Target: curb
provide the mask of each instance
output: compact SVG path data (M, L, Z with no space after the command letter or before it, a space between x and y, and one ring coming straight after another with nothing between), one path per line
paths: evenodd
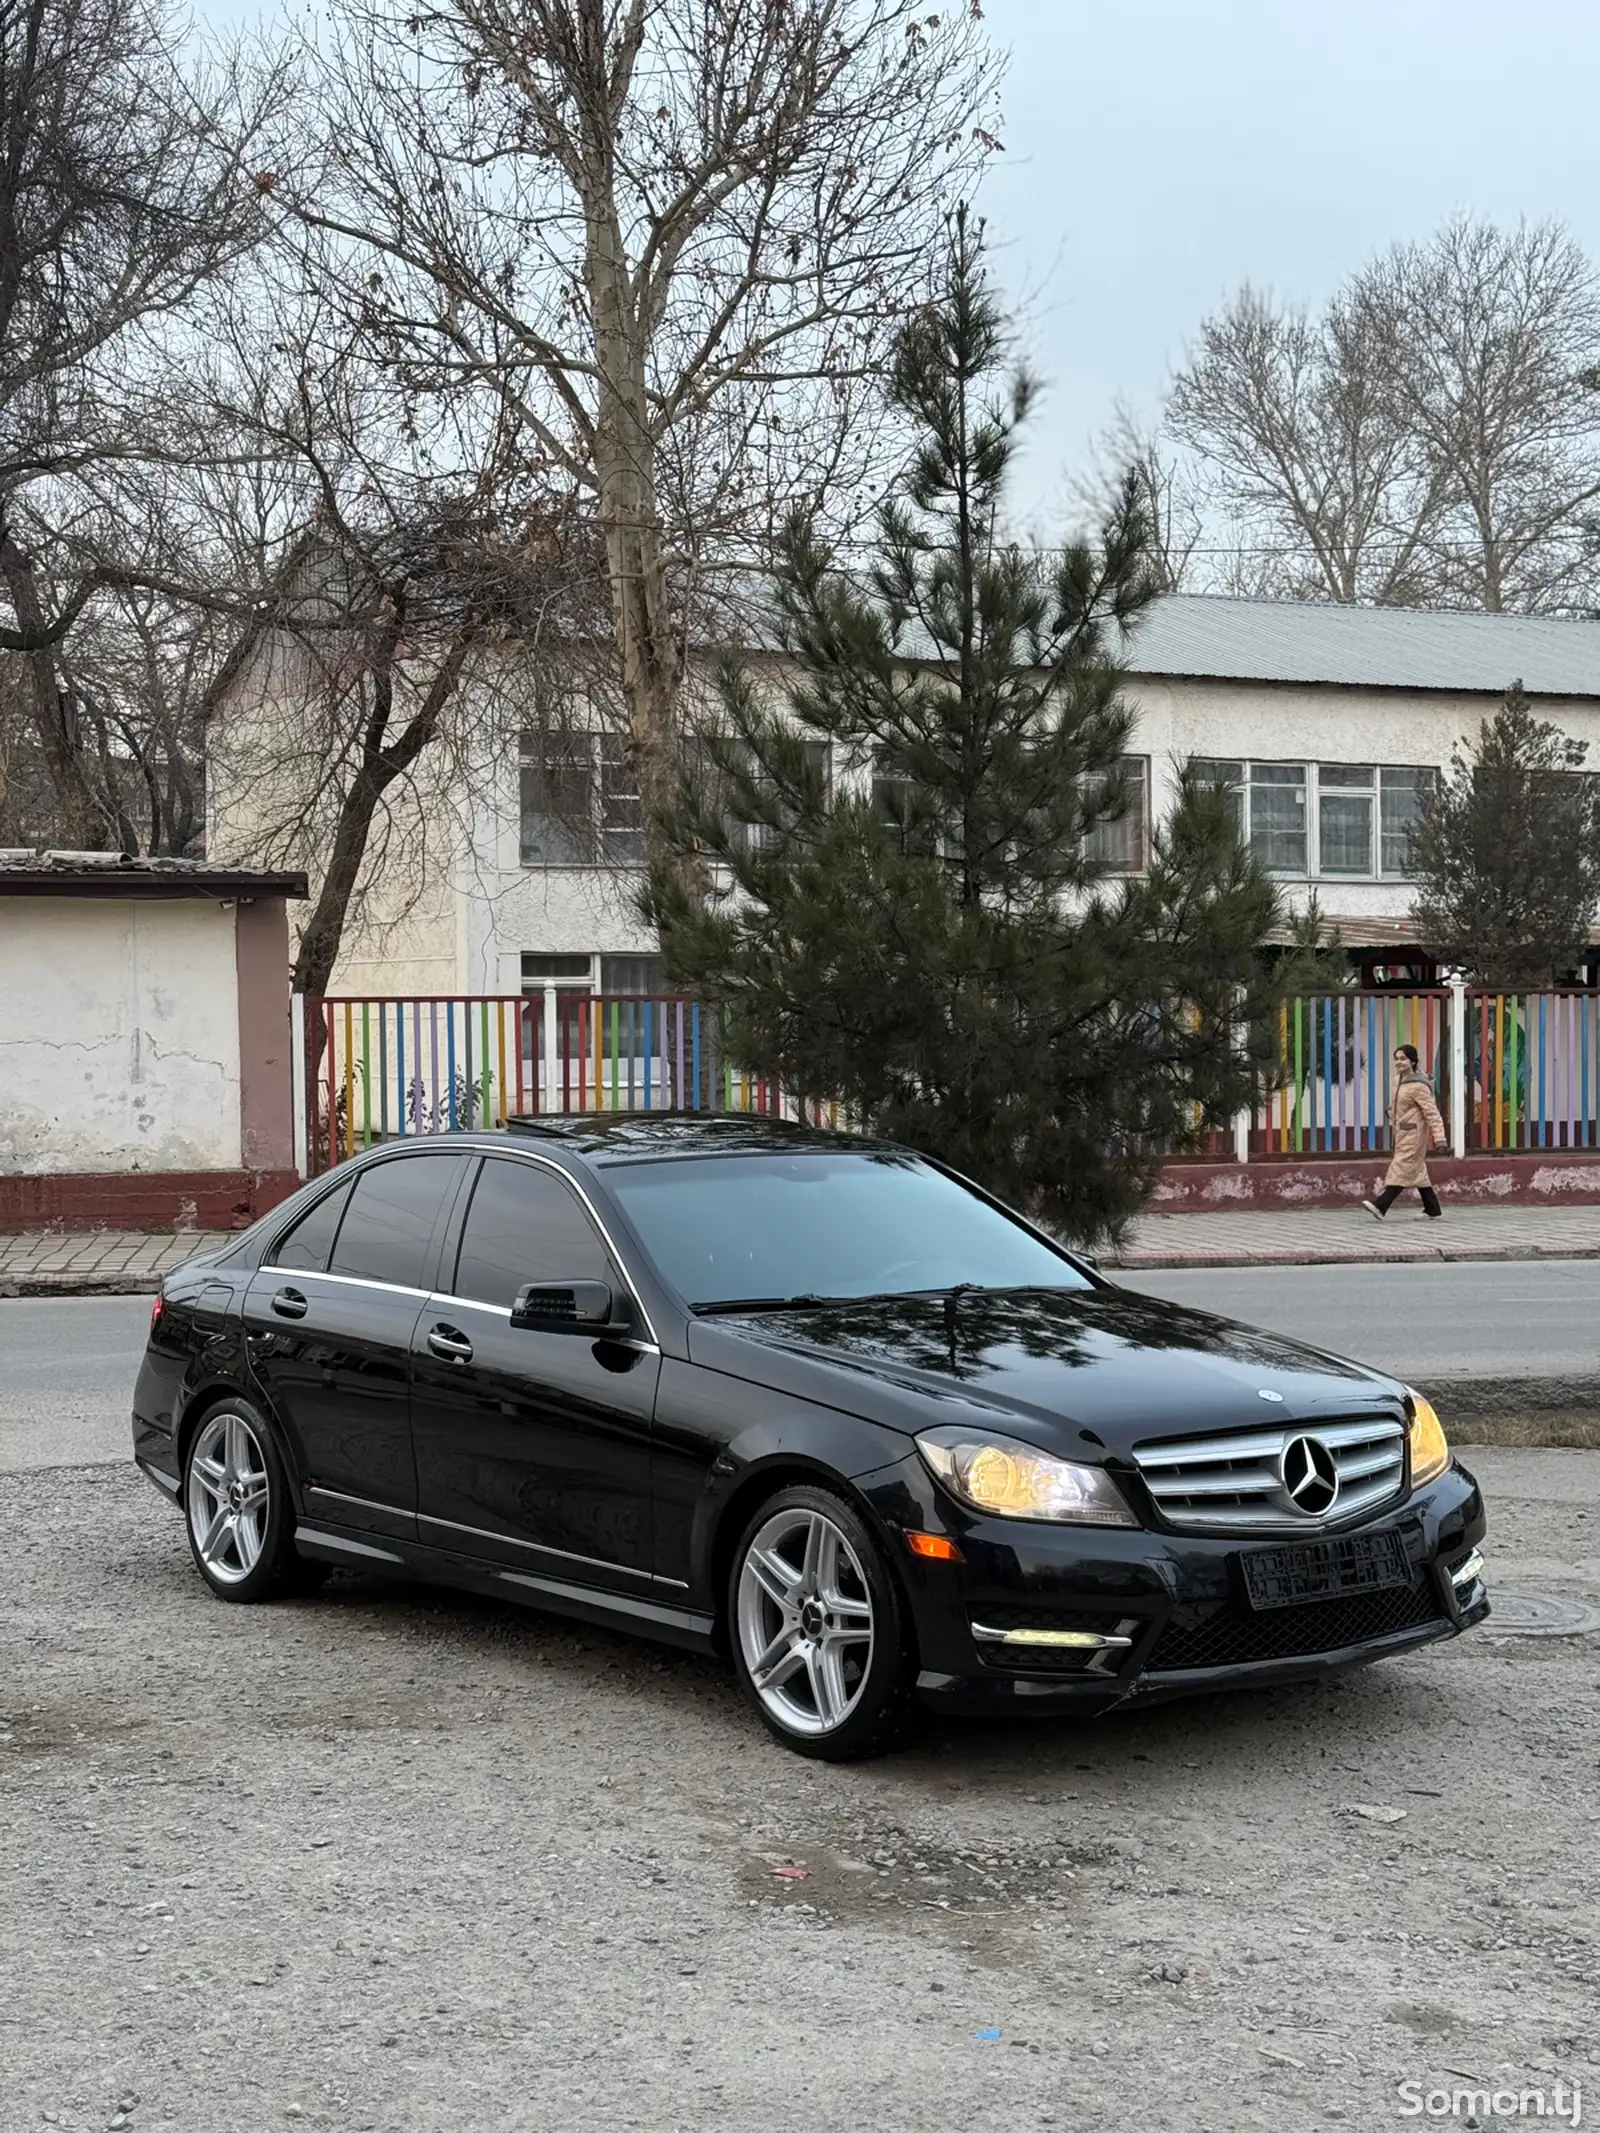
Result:
M1157 1247L1133 1247L1120 1255L1102 1254L1100 1262L1102 1269L1131 1271L1299 1266L1432 1265L1447 1263L1500 1263L1542 1260L1600 1260L1600 1246L1564 1245L1417 1247L1407 1250L1377 1248L1362 1253L1344 1249L1295 1248L1279 1253L1263 1251L1164 1251Z
M16 1299L49 1296L127 1295L155 1295L165 1273L86 1273L82 1274L0 1276L0 1299Z

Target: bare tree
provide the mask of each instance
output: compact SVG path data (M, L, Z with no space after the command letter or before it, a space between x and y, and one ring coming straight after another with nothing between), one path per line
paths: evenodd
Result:
M848 495L882 439L859 405L893 328L919 296L930 239L949 194L964 188L992 137L983 124L992 77L972 4L930 13L924 0L450 0L420 13L386 0L343 0L320 124L329 154L294 180L293 202L308 229L342 247L353 304L418 393L492 397L527 468L566 480L593 511L604 540L614 639L639 784L651 813L670 794L676 761L683 616L707 567L752 558L793 499Z
M1592 543L1584 523L1600 490L1600 415L1593 374L1600 357L1600 295L1589 259L1558 224L1544 223L1509 231L1457 218L1426 245L1399 246L1357 278L1351 298L1390 394L1395 418L1423 459L1442 510L1428 537L1428 575L1439 604L1527 611L1567 607L1592 597Z
M494 400L419 404L406 379L375 358L363 331L323 297L284 287L273 310L245 310L218 321L214 342L227 351L208 387L221 416L252 449L232 549L241 559L258 521L277 536L260 544L277 558L269 586L245 616L238 594L214 603L234 616L235 642L208 685L214 828L230 854L308 867L315 886L293 968L297 990L324 993L362 898L381 875L391 913L427 872L427 857L488 796L498 803L509 741L528 713L534 673L549 659L575 675L609 635L602 549L569 484L526 468L509 442L516 433Z
M1073 484L1074 500L1090 525L1099 527L1122 501L1128 484L1149 531L1148 562L1161 592L1179 592L1193 576L1196 554L1204 535L1203 515L1192 470L1179 456L1166 448L1160 434L1140 421L1128 404L1119 401L1110 423L1098 441L1089 465Z
M1201 329L1197 348L1173 384L1167 419L1174 438L1192 450L1211 478L1211 499L1242 536L1237 545L1276 567L1257 574L1280 596L1404 605L1424 596L1419 561L1438 524L1441 503L1423 451L1401 420L1374 341L1363 318L1341 297L1320 321L1281 307L1248 286Z
M1503 232L1488 224L1456 220L1424 246L1399 246L1355 277L1319 318L1278 306L1249 287L1202 327L1195 350L1173 383L1168 424L1209 477L1210 501L1270 589L1284 595L1352 602L1541 610L1590 602L1592 501L1600 490L1600 422L1594 398L1600 323L1593 272L1577 246L1554 224Z
M25 712L58 820L74 843L97 846L118 833L118 798L106 782L98 735L82 730L83 704L65 662L70 633L103 588L131 582L116 523L99 517L89 474L110 465L179 461L192 450L184 376L175 346L185 305L261 235L263 192L250 176L251 145L279 86L228 64L208 72L189 63L178 26L154 0L0 0L0 652L10 654L13 703Z

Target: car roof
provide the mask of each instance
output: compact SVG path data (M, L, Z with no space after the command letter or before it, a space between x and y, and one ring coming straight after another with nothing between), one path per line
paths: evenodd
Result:
M860 1151L889 1147L888 1143L837 1130L818 1128L783 1119L748 1114L653 1110L510 1116L506 1122L508 1137L552 1143L578 1156L611 1162L724 1153Z

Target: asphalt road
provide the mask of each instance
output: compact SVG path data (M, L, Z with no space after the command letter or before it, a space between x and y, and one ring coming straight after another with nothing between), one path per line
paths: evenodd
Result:
M1512 1262L1128 1272L1117 1277L1127 1285L1292 1335L1426 1384L1465 1377L1578 1379L1600 1375L1600 1261ZM141 1297L0 1299L0 1472L121 1461L129 1452L128 1405L151 1305Z
M1124 1285L1268 1328L1410 1379L1547 1377L1578 1378L1600 1374L1600 1260L1573 1260L1125 1271L1115 1276Z
M150 1297L0 1299L0 1472L121 1461L132 1454L129 1416L133 1384L150 1319Z

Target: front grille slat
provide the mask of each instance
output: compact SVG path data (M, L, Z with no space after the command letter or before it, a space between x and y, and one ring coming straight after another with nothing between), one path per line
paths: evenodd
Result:
M1167 1440L1134 1446L1133 1459L1159 1513L1174 1528L1197 1532L1311 1533L1373 1509L1398 1495L1404 1480L1405 1436L1403 1425L1393 1417L1373 1416L1310 1422L1184 1441ZM1332 1506L1305 1510L1288 1494L1281 1475L1284 1449L1296 1437L1310 1438L1323 1449L1339 1483Z
M1355 1594L1258 1613L1228 1607L1195 1624L1168 1623L1146 1663L1148 1673L1179 1672L1330 1653L1439 1622L1443 1614L1430 1580L1418 1584Z

